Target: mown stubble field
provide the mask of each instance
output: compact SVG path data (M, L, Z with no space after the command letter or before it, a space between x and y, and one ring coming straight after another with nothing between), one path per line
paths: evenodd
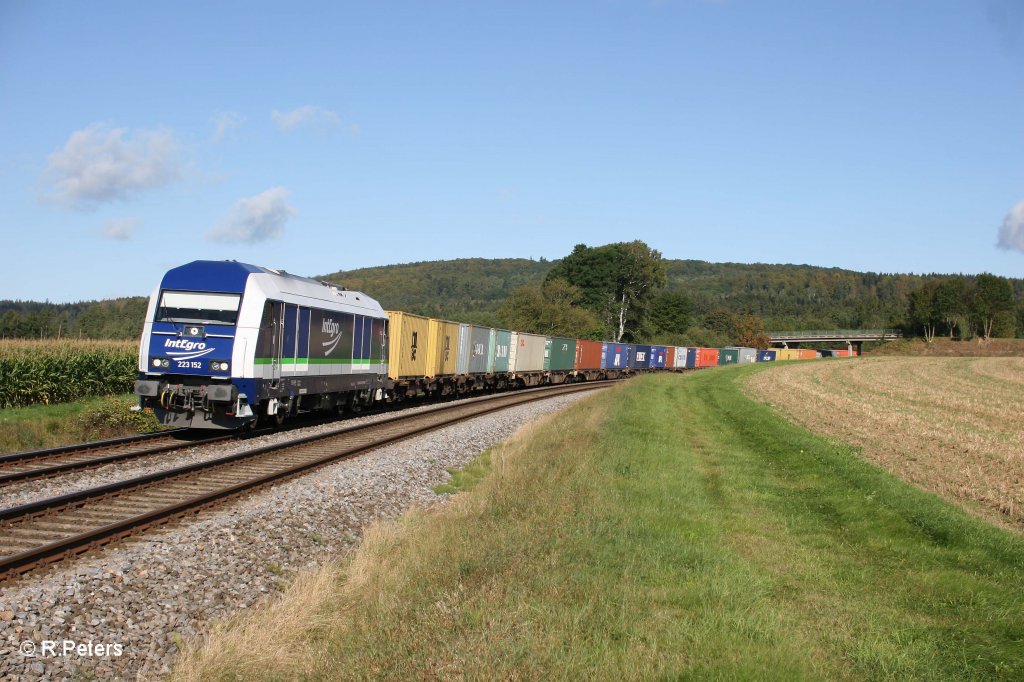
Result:
M813 431L859 447L868 461L911 483L954 502L974 514L1020 533L1024 532L1024 421L1020 418L1024 388L1024 358L948 358L880 357L786 365L753 375L746 388L748 395L773 406L796 423Z

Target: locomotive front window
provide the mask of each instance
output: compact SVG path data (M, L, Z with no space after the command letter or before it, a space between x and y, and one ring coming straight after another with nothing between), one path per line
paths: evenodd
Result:
M196 323L220 325L236 325L241 295L235 294L207 293L172 291L163 291L156 316L156 322L187 323Z

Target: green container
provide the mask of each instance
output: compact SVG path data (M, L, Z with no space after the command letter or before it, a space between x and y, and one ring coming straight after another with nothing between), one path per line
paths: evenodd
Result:
M722 348L719 354L719 366L723 365L738 364L740 349L738 348Z
M557 337L548 337L546 347L544 369L552 371L570 371L574 369L575 364L576 344L576 340L567 338Z
M493 372L500 373L509 372L509 355L512 333L506 330L496 329L493 337L493 344L491 356L493 359Z

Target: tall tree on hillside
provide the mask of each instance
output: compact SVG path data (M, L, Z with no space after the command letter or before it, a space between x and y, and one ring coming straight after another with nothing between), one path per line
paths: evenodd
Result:
M644 328L654 290L666 283L666 269L660 253L641 241L612 244L593 248L580 244L548 273L547 280L564 279L581 290L585 305L602 319L613 338L618 341L635 339Z
M1003 326L1008 326L1007 321L1012 320L1015 310L1015 303L1012 286L1007 279L986 273L976 277L973 301L973 311L982 331L982 335L986 340L991 338L993 330L999 322ZM1014 334L1015 329L1009 333Z
M910 306L909 313L912 323L923 330L925 339L929 344L934 340L936 329L942 318L936 307L936 295L937 283L933 281L927 281L910 293Z

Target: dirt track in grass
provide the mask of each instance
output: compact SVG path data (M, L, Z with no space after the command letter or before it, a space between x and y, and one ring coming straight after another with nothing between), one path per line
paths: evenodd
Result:
M957 503L964 508L1003 527L1024 534L1024 420L1020 419L1024 396L1024 358L954 358L878 357L781 365L754 375L745 388L750 397L768 403L799 425L861 448L865 458L900 478Z

